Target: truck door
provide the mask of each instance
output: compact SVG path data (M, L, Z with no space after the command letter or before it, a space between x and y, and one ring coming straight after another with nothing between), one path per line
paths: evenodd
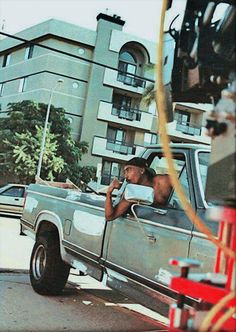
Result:
M154 288L158 284L168 284L170 273L174 272L168 264L169 258L175 256L187 257L192 231L192 225L186 216L174 191L172 192L165 208L157 208L136 206L135 211L138 217L139 222L131 215L125 217L121 217L109 223L110 230L109 239L107 245L106 260L105 264L107 267L110 280L118 278L117 272L129 278L150 286L151 284ZM192 183L189 177L190 169L190 165L188 161L188 154L180 153L175 156L174 163L179 174L179 178L184 188L187 197L192 201ZM167 173L166 159L161 155L152 156L151 166L157 172Z
M206 216L206 211L212 207L212 203L206 201L205 195L207 174L209 159L210 155L209 151L205 151L200 149L195 153L195 158L192 158L193 166L196 170L196 179L195 188L199 187L196 194L198 193L197 202L197 208L198 214L201 219L216 237L217 236L219 223L213 220ZM215 263L216 251L217 247L209 240L208 240L204 234L200 232L196 226L194 226L193 236L191 240L190 245L189 257L200 260L204 264L199 268L194 270L194 272L213 272L214 267Z
M71 204L69 211L61 211L60 214L64 213L64 227L63 231L64 235L63 244L65 247L67 252L76 257L72 265L81 271L99 280L102 278L102 269L99 263L99 260L101 256L103 241L105 227L104 206L105 197L100 196L93 194L88 194L82 193L80 196L79 202L70 202Z

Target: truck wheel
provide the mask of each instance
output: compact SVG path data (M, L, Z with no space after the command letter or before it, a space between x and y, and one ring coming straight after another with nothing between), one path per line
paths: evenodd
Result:
M59 242L57 234L48 232L40 235L37 239L32 251L30 262L30 278L31 284L33 288L37 293L45 295L57 295L61 293L67 281L70 269L70 266L63 262L61 258L60 251Z

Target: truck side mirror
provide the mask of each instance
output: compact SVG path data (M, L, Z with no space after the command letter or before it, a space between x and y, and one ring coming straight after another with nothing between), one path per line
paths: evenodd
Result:
M150 205L153 204L154 200L154 191L152 187L145 186L134 184L127 184L124 194L124 198L128 201L133 203L140 204Z

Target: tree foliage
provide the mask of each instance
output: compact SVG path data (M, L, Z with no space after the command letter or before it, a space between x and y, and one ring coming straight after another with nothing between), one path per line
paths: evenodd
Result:
M155 93L156 93L155 89L155 85L152 83L148 85L144 91L142 97L142 101L145 106L148 107L155 101Z
M165 107L164 111L166 115L166 118L167 122L171 122L174 120L173 117L173 110L172 97L172 93L171 84L169 83L165 85L164 84L165 98L165 103L164 107ZM152 83L146 87L142 96L142 103L147 107L148 107L155 101L156 89L154 84Z
M9 163L8 170L11 166L11 171L21 178L23 182L26 182L28 178L34 177L36 173L39 157L42 137L43 135L43 128L36 125L36 134L35 136L27 130L22 133L15 133L12 140L6 139L5 138L4 142L9 151L12 151L15 162L14 164ZM54 180L56 174L62 171L65 164L64 159L60 156L57 155L58 149L58 144L56 140L57 135L50 133L47 129L45 146L43 158L44 170L47 175L46 180Z
M44 123L48 104L36 103L32 101L26 100L18 103L10 103L8 106L9 116L1 120L0 143L0 155L4 156L5 164L0 166L3 174L9 174L16 175L22 183L29 183L34 181L40 152L40 148ZM65 110L61 108L56 108L51 104L50 115L42 166L41 177L44 179L59 181L65 181L67 177L74 183L79 184L81 180L87 183L92 178L95 176L96 169L89 167L88 172L84 171L88 168L79 166L82 155L88 152L88 142L77 142L72 138L70 124L68 120L65 116Z

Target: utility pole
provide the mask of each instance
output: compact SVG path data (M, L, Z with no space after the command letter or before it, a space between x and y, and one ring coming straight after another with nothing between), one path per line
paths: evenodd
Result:
M42 164L45 147L46 136L47 132L48 123L50 112L52 102L53 94L59 84L63 84L64 81L62 79L58 79L55 86L51 89L49 102L48 104L45 121L44 126L43 134L41 143L40 154L37 168L37 172L35 178L36 181L39 177L40 178Z

